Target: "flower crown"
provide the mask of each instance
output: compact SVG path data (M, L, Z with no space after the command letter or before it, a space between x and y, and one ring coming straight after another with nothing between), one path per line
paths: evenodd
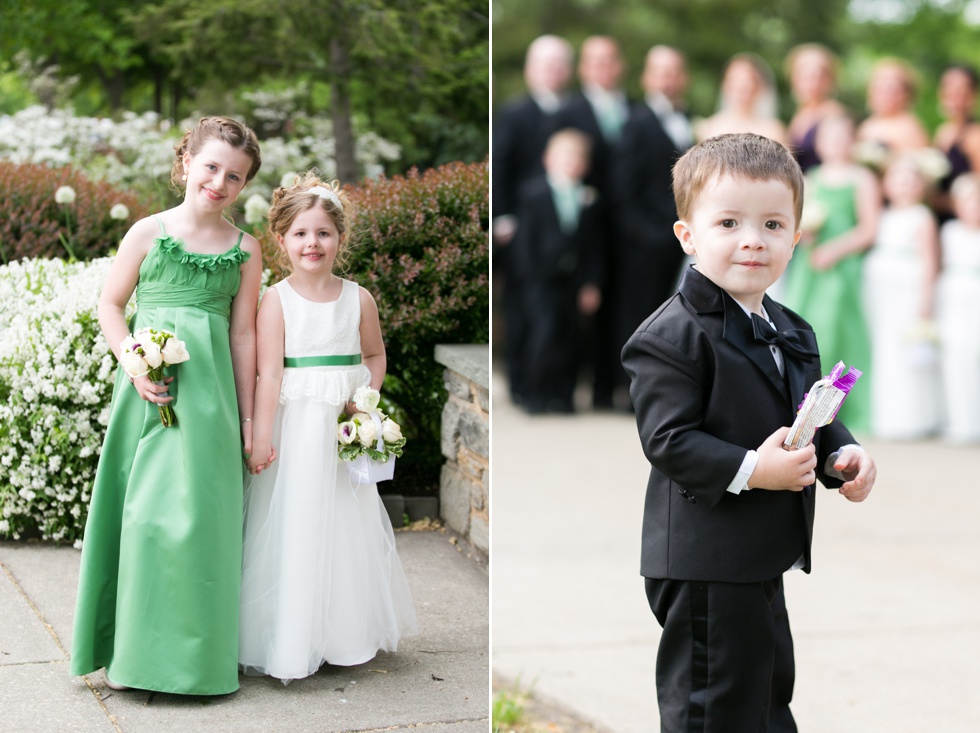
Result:
M308 192L315 194L320 198L328 200L335 204L338 208L343 209L343 205L336 192L331 189L319 185L308 189Z

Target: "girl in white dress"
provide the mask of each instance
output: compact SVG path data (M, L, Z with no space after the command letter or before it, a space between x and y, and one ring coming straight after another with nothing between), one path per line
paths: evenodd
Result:
M352 484L344 463L338 460L337 435L338 417L360 385L380 389L385 375L386 359L376 302L366 290L334 274L334 266L344 259L350 228L351 205L345 193L309 174L292 187L275 190L268 223L293 273L266 292L257 314L257 382L252 444L246 488L239 662L246 673L271 675L285 682L312 674L324 663L347 666L369 662L379 650L394 651L401 636L416 632L415 611L407 581L395 548L393 531L375 484Z
M953 183L950 193L956 218L945 223L941 231L943 263L937 294L937 316L940 330L945 411L944 437L952 443L980 442L980 176L968 173L959 176Z
M941 399L938 350L935 341L934 298L940 260L937 222L931 211L923 202L927 189L927 180L914 153L904 153L889 165L883 180L883 188L888 204L880 218L875 243L864 264L865 304L872 345L871 374L872 432L877 438L914 440L935 434L939 429L941 417Z

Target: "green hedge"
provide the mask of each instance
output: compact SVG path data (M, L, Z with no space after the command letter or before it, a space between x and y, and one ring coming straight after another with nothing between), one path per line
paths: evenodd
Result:
M92 181L70 166L58 169L36 164L22 164L0 161L0 264L35 257L74 257L82 261L105 255L114 250L131 225L148 213L135 195L117 190L109 183ZM75 195L73 203L63 204L55 200L55 191L64 186L70 187ZM112 208L120 204L125 207L125 215L118 207L114 213Z

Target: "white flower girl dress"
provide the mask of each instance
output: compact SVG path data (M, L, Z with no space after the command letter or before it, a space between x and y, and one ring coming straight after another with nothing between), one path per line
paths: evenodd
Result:
M395 651L400 637L417 631L414 604L396 548L391 524L375 484L353 485L337 453L337 418L357 387L368 383L371 375L361 362L359 286L345 279L339 299L321 304L304 299L285 280L277 284L285 326L285 364L272 441L280 456L261 474L246 478L239 662L246 674L266 674L287 681L312 675L324 662L344 666L366 663L380 650Z

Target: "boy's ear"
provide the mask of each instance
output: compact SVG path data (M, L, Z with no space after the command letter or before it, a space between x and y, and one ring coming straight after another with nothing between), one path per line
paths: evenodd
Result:
M694 248L692 239L693 235L686 221L679 220L674 223L673 228L674 233L680 243L683 250L687 255L694 255Z
M800 239L802 234L802 230L797 229L793 243L793 247L795 248Z

